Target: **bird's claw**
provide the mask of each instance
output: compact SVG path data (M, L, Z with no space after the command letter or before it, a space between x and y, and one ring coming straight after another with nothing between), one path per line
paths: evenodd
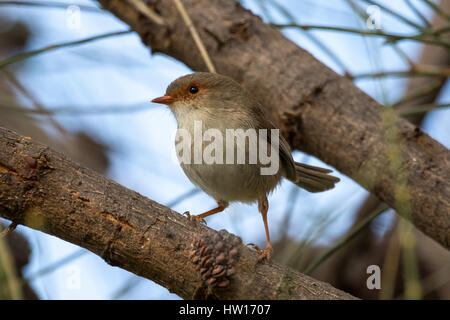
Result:
M185 215L186 215L187 219L191 221L197 222L198 223L202 223L206 225L207 224L205 219L202 218L197 215L191 215L189 211L187 211L182 214Z
M262 261L266 260L266 261L270 260L271 255L272 251L272 247L271 246L267 246L264 250L260 249L256 244L252 243L248 243L247 246L251 246L254 250L255 249L259 256L258 261Z

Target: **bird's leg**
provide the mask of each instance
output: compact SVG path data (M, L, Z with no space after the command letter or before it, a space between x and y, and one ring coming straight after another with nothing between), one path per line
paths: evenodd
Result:
M259 259L260 261L266 259L266 260L270 259L270 258L272 251L272 247L270 239L268 224L267 219L268 205L268 201L266 195L264 195L264 197L259 199L258 204L258 208L262 216L264 224L267 241L267 244L265 249L264 250L260 249L257 245L251 243L248 245L250 245L257 251L260 256Z
M228 202L220 200L216 202L218 203L218 207L215 208L198 215L190 215L189 211L188 211L184 213L187 217L189 220L196 221L200 223L205 223L207 222L203 219L214 214L224 211L228 206Z

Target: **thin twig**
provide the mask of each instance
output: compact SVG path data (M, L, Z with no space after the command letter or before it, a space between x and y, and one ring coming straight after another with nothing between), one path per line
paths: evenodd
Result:
M165 25L165 23L164 19L147 6L142 0L127 0L130 4L134 6L136 10L137 10L155 23L159 25Z
M423 27L419 25L408 19L402 15L392 10L387 7L376 2L372 0L360 0L372 5L376 6L378 7L392 16L396 17L397 18L407 24L419 30L424 31L425 31Z
M23 278L23 283L28 283L33 281L40 277L50 273L56 270L66 264L75 260L88 253L89 251L82 249L78 249L72 253L49 265L41 269L29 276L24 279Z
M51 51L62 48L69 47L103 39L111 37L129 34L134 31L129 30L127 31L111 32L87 38L80 40L62 43L60 44L52 45L39 49L17 54L9 57L1 61L0 62L0 69L17 62L22 61L28 58L32 57Z
M19 81L12 72L11 72L6 69L3 70L3 71L7 78L10 83L26 97L31 101L36 110L45 111L46 111L46 108L41 104L39 102ZM50 122L53 126L61 135L62 136L67 137L67 131L54 119L50 117L49 120Z
M404 50L399 47L398 45L392 44L392 47L396 53L411 67L409 68L414 68L416 65L416 63L406 54Z
M353 80L356 79L369 78L392 77L411 77L416 76L437 77L448 78L450 75L450 68L442 69L422 66L418 66L414 68L409 70L388 71L382 72L368 73L364 73L353 75L349 75L348 77Z
M410 0L404 0L404 1L409 8L420 18L427 28L431 28L431 24L421 12L412 4Z
M381 54L380 50L380 46L375 44L374 41L369 41L368 37L363 37L363 41L370 64L372 69L379 70L383 67L383 63L380 58ZM358 5L352 0L346 0L346 2L351 9L355 12L357 16L360 20L357 19L356 22L362 27L367 27L367 21L372 19L366 11ZM386 102L388 98L386 87L383 81L379 80L374 82L375 88L379 93L379 100ZM396 44L392 42L391 46L396 46Z
M387 205L383 204L376 210L367 217L362 221L346 236L342 239L334 246L328 250L312 263L310 265L304 272L307 275L309 275L320 265L332 255L356 236L363 229L367 226L377 217L388 209Z
M201 190L197 188L193 188L187 192L182 194L176 198L172 200L168 203L166 205L167 207L172 208L180 203L185 200L199 193L200 193Z
M9 226L0 232L0 238L6 238L6 236L15 230L18 225L19 224L13 221Z
M140 112L148 110L152 108L151 104L147 103L142 103L126 107L122 106L110 106L104 107L102 106L86 108L72 107L62 107L42 109L32 109L21 106L13 102L5 101L0 101L0 108L8 110L10 112L29 113L27 114L41 115L45 116L54 115L86 116L87 115L110 114L116 114L136 112Z
M359 16L361 20L365 22L370 18L366 11L365 11L351 0L345 0L345 1L352 10L355 11L358 16ZM414 63L399 46L395 43L391 43L392 48L396 51L399 56L407 62L409 66L413 67L415 65ZM369 54L370 56L370 52L368 52Z
M322 41L312 33L305 30L300 29L298 30L303 31L303 34L321 50L332 60L342 69L343 74L347 75L350 73L349 70L343 61L339 58L337 54L332 50ZM276 1L270 0L269 3L285 17L288 21L288 23L294 23L296 22L295 18L288 10L278 3ZM270 22L273 23L273 21ZM266 1L268 0L263 0Z
M138 285L143 278L137 276L133 274L132 274L125 280L123 285L112 294L111 295L111 300L117 300L121 298L127 294Z
M256 2L262 13L262 17L266 16L265 17L270 21L273 21L273 19L266 5L266 0L257 0Z
M369 36L375 36L382 37L386 38L386 43L393 43L404 40L415 41L430 44L442 46L446 48L450 49L450 43L439 39L434 38L429 35L424 34L408 35L402 35L398 34L386 33L381 30L361 30L357 29L340 27L330 26L309 25L289 24L273 24L274 27L279 28L299 28L304 30L308 30L313 29L320 30L335 31L340 32L357 34Z
M390 233L390 237L388 241L386 252L383 259L381 284L382 290L379 291L378 300L390 300L394 297L394 293L397 279L397 275L399 270L400 258L400 252L401 250L398 236L399 228L398 219L396 219Z
M433 31L432 30L432 34L437 35L435 36L439 36L450 31L450 26L447 25L447 26L437 29Z
M198 48L203 59L208 69L211 73L216 73L216 70L209 56L207 51L202 42L197 31L184 6L180 0L173 0L184 21L190 32L193 38L195 43Z
M445 12L437 5L431 1L429 0L423 0L426 4L434 10L437 14L450 21L450 15Z
M385 169L390 171L394 179L394 191L395 207L398 214L409 220L412 219L412 194L408 180L404 162L403 152L404 142L400 139L401 135L397 125L398 117L395 111L392 107L382 108L381 116L384 130L385 151L388 155L388 167ZM405 220L400 220L399 236L402 253L403 278L404 282L405 294L408 299L421 299L421 288L419 280L418 262L415 250L415 239L412 231L414 226Z
M324 236L324 235L331 225L340 217L343 212L348 211L348 203L352 203L355 197L356 199L356 194L349 198L348 200L344 205L337 209L331 214L327 211L323 211L317 214L315 219L313 228L308 228L307 232L302 237L304 240L295 245L290 256L286 261L286 265L290 266L297 262L301 262L301 268L304 269L303 266L307 257L313 256L315 248L314 244L316 244L319 239Z
M45 1L41 0L39 1L2 1L1 0L0 5L9 6L29 6L31 7L52 8L67 9L70 5L70 3L66 3L53 1ZM78 7L82 10L98 13L106 13L106 11L103 11L101 8L88 5L77 4L77 8Z
M411 94L405 96L401 99L391 105L392 107L396 107L423 97L429 94L434 92L437 88L441 87L443 83L442 79L438 78L431 82L426 86L415 91Z
M422 291L422 287L420 282L419 273L418 259L416 251L416 240L413 231L413 225L408 221L402 219L399 222L400 231L399 233L400 243L402 251L403 269L404 293L405 299L412 300L420 300L423 296Z
M401 116L405 117L418 114L425 113L435 110L437 110L450 107L450 103L439 104L435 104L431 103L433 104L427 104L411 108L408 109L401 112L400 113Z

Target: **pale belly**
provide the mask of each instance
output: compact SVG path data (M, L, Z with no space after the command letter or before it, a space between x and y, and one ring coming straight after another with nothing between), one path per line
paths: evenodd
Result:
M191 181L209 195L215 199L229 202L236 201L247 203L257 201L261 196L265 195L274 189L281 180L281 173L274 175L261 175L260 168L258 165L244 164L246 165L234 164L181 164L185 173Z
M227 152L226 148L226 143L222 145L222 157L221 164L211 161L207 164L204 160L201 164L195 164L194 150L195 149L193 140L186 140L188 144L192 143L190 150L186 148L187 152L192 154L188 161L181 161L180 165L189 179L206 193L215 199L230 202L234 201L245 202L252 202L256 201L274 189L280 181L284 173L281 167L275 172L269 175L265 175L261 174L261 166L266 167L257 160L255 164L250 164L248 159L249 145L234 145L234 154L236 155L244 153L246 159L245 164L238 164L238 161L227 161L226 156ZM179 119L179 127L188 131L191 137L195 137L194 130L194 121L205 118L199 111L184 115L183 119ZM203 121L203 132L209 128L216 128L220 131L225 143L227 124L220 120L211 119L210 114L208 120L208 127ZM247 129L246 124L235 125L236 128L241 128ZM203 145L204 148L210 142L206 142ZM200 148L202 156L205 150ZM258 155L258 150L254 153Z

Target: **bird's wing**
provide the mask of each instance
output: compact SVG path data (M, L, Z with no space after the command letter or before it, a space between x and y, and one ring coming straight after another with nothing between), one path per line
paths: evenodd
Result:
M295 163L292 157L290 147L288 143L280 133L279 140L279 150L280 160L282 165L285 170L286 176L289 180L296 181L296 174ZM256 129L279 129L275 124L275 120L271 114L261 105L254 105L256 106L250 109L254 119L256 119L258 124ZM271 143L271 136L269 132L267 138L270 145Z

